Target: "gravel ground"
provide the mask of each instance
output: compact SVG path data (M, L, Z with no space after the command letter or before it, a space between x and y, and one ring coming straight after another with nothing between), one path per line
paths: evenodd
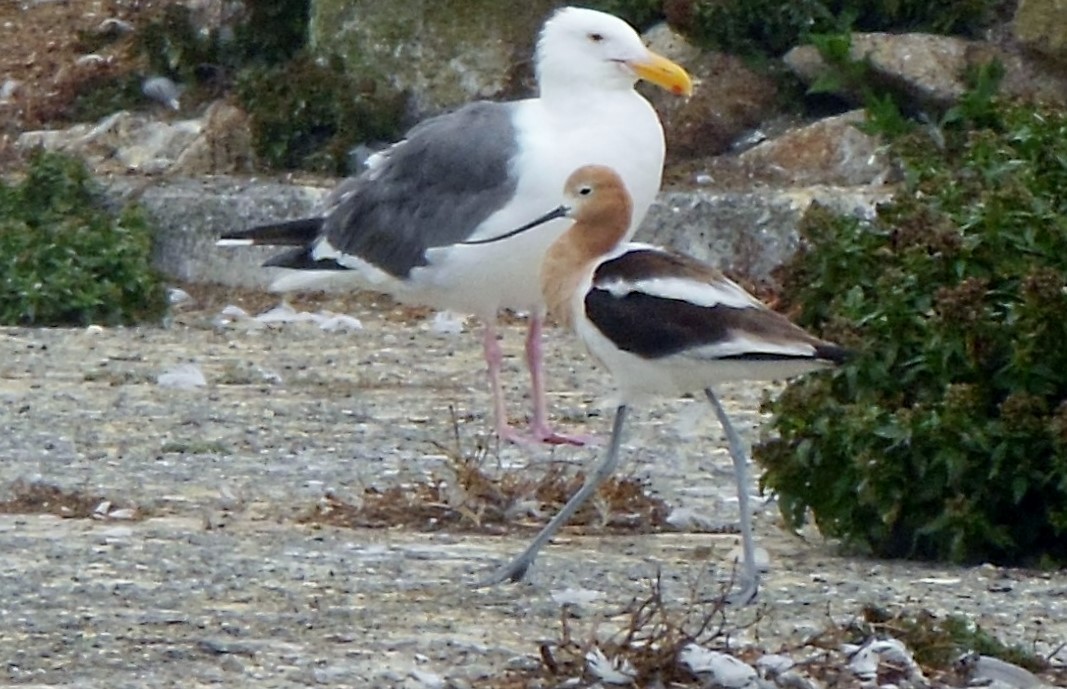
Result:
M325 333L307 322L259 329L242 324L217 325L218 303L185 310L167 329L0 329L0 458L5 474L0 499L21 479L104 496L118 509L133 507L147 519L62 519L51 515L0 514L0 682L45 686L306 686L433 686L434 675L460 686L538 663L538 642L560 637L560 608L551 595L570 586L604 593L580 624L648 592L648 579L661 570L666 592L682 601L695 578L723 577L736 536L698 533L594 537L565 531L536 563L528 583L477 590L467 585L524 545L528 530L497 536L418 532L408 529L337 529L296 520L328 493L356 501L367 485L384 487L446 471L457 425L460 452L472 452L488 428L480 349L474 335L435 333L431 320L406 319L398 309L363 307L353 312L365 325L361 331ZM834 619L849 619L864 603L965 614L1001 639L1067 661L1067 575L994 568L957 568L841 557L818 536L796 537L781 529L773 505L764 505L756 516L757 534L772 563L759 605L727 613L736 644L756 641L767 649L796 644ZM653 491L674 507L688 507L715 525L735 523L732 475L720 432L706 404L688 399L654 403L634 413L625 445L626 471L649 480ZM599 410L608 382L562 332L548 332L552 411L568 431L607 434L611 415ZM494 467L590 462L596 448L502 447L486 460ZM721 390L736 424L749 440L756 437L762 389L733 386ZM520 325L503 328L512 412L525 412ZM157 385L157 376L187 362L200 368L208 385L187 390Z

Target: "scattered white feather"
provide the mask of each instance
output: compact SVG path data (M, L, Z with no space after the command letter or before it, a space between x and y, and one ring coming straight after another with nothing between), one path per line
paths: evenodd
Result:
M916 583L921 583L934 585L953 586L960 584L962 579L958 577L924 577L916 580Z
M679 662L686 666L695 674L707 674L711 675L713 682L727 689L741 689L755 683L758 678L758 673L753 667L730 655L720 652L707 649L694 643L690 643L683 648L679 655Z
M322 316L322 320L317 321L321 330L328 332L353 332L363 329L363 324L359 319L345 314L327 314L325 312L316 315Z
M298 312L290 305L284 302L271 309L255 317L259 322L267 324L276 323L285 323L304 322L313 320L312 314L305 312Z
M136 510L132 508L121 508L113 509L113 503L109 500L103 500L95 508L92 515L92 519L102 520L106 519L111 520L133 520L136 516Z
M186 291L182 289L174 287L169 287L167 290L167 297L169 304L174 305L184 304L192 301L191 295Z
M114 32L123 34L132 32L134 28L133 24L118 18L106 18L97 26L97 31L103 33Z
M442 335L452 335L462 333L465 327L466 319L464 315L445 310L436 312L430 322L429 328L432 333Z
M587 666L590 672L603 682L614 685L628 685L633 683L637 673L635 668L626 658L620 657L609 660L598 647L595 647L585 655Z
M691 530L701 530L710 531L715 530L721 526L720 522L715 520L711 515L697 511L689 507L683 506L673 508L666 518L666 522L675 528L682 531Z
M0 101L8 101L14 94L20 86L20 82L11 78L7 78L0 86Z
M226 326L232 324L240 324L249 328L297 323L310 323L316 325L325 332L354 332L365 328L358 318L344 314L339 314L324 310L316 313L298 311L285 302L254 317L236 305L227 305L214 320L217 326Z
M111 59L94 53L90 53L78 57L75 61L76 66L98 65L110 63Z
M918 666L911 653L904 644L900 640L893 638L873 640L867 645L884 661L899 667L917 668Z
M220 314L227 317L240 319L243 318L251 318L247 311L235 305L228 305L221 310Z
M157 376L157 383L160 387L189 390L208 385L206 379L200 367L192 363L184 363L170 369Z
M846 644L842 646L842 650L845 654L850 656L848 667L856 676L863 680L875 679L881 662L887 663L898 669L907 670L909 677L921 677L921 670L910 652L903 643L896 639L871 639L861 646Z
M157 76L145 80L142 85L142 91L144 95L174 110L180 110L180 103L179 99L181 91L180 87L167 77Z
M238 325L247 330L262 329L264 325L250 316L245 310L235 305L227 305L216 317L212 319L212 325L217 328L223 328Z
M553 600L560 605L587 605L599 599L604 595L603 592L587 589L578 589L570 588L550 593Z

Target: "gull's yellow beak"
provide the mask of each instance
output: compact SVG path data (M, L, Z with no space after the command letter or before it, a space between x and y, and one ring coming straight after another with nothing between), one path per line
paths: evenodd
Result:
M630 61L626 63L637 76L666 90L676 95L689 97L692 93L693 85L691 77L682 67L670 60L650 51L647 59Z

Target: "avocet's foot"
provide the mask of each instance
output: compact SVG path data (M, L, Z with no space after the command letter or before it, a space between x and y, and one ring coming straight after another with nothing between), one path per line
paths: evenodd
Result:
M497 568L474 584L474 588L484 588L508 582L517 583L523 580L533 560L520 556L506 564Z
M739 588L725 595L723 600L727 605L736 606L744 606L752 604L757 601L760 584L758 575L751 578L742 577Z

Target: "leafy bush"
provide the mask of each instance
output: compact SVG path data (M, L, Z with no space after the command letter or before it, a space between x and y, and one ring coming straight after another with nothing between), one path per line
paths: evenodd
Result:
M612 14L622 18L632 25L641 29L645 29L662 17L662 0L594 0L584 5L588 7Z
M245 3L243 20L233 27L233 38L224 38L219 30L200 31L195 24L192 10L184 4L176 3L166 5L159 16L137 31L137 46L153 73L170 76L190 83L197 81L205 67L224 70L233 72L248 64L274 65L283 63L303 50L306 44L310 9L310 0L249 0Z
M233 81L239 104L250 116L254 148L265 166L276 169L303 169L336 173L346 173L347 151L360 142L395 138L399 133L406 103L404 95L371 79L357 79L345 73L342 66L329 61L320 64L306 49L310 0L256 0L246 3L245 19L234 28L234 39L224 42L217 31L201 33L193 25L191 11L181 4L167 6L159 20L146 26L139 35L139 47L155 73L170 75L193 87L193 101L199 89L214 92L219 82Z
M804 522L809 507L821 531L882 556L1036 564L1067 563L1067 170L1067 113L1043 111L1020 105L995 105L979 90L945 115L939 126L917 129L893 142L907 174L905 188L868 224L814 210L802 225L804 247L782 272L783 288L803 324L856 349L858 356L835 375L809 377L791 384L777 402L769 403L778 437L760 443L754 455L766 468L765 485L779 493L782 512L793 526Z
M129 208L117 218L103 210L87 170L81 161L57 153L39 152L32 155L27 176L17 187L0 183L0 325L46 325L125 324L161 318L166 308L166 296L160 278L150 265L151 239L147 224L138 212Z
M843 32L850 29L860 31L925 31L937 33L972 35L991 21L995 9L1002 3L998 0L947 0L943 2L928 2L924 0L800 0L791 3L778 0L694 0L694 21L690 33L700 44L740 54L778 56L796 45L803 43L810 34Z
M344 174L348 150L359 142L392 139L398 135L405 104L404 95L397 93L377 93L375 88L365 90L337 64L323 66L302 54L284 65L246 69L240 73L236 90L242 104L250 113L253 144L263 163L270 167L286 169L298 168Z

